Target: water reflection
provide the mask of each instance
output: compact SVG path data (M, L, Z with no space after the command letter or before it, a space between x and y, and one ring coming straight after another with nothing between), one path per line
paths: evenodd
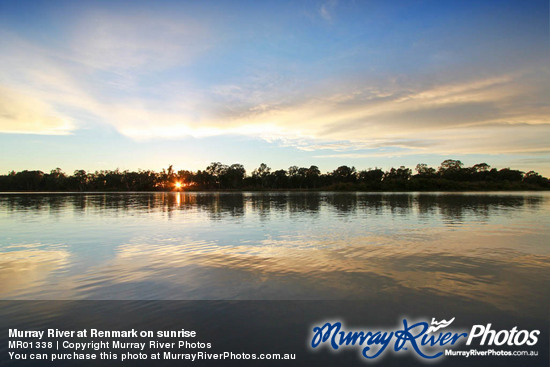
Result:
M418 302L431 294L463 302L481 302L497 308L544 317L547 311L550 256L547 240L550 233L549 195L545 193L525 194L472 194L308 193L164 193L47 195L27 194L0 195L0 298L7 299L350 299L373 300L389 298Z
M246 210L251 210L261 216L269 215L274 212L315 213L326 207L339 213L348 215L359 210L377 214L389 212L393 215L409 215L414 212L430 215L436 213L451 221L461 222L464 217L475 215L481 217L487 217L496 212L524 207L531 209L538 209L544 201L544 194L460 194L446 193L436 194L418 193L414 194L384 193L298 193L294 192L284 193L195 193L173 192L171 193L132 193L66 194L8 194L0 195L0 206L9 211L57 212L69 209L79 212L90 210L101 211L114 210L124 212L151 212L160 211L168 213L185 210L199 210L209 213L212 219L222 219L226 216L243 216Z
M70 254L64 249L53 246L49 249L40 249L41 246L31 245L25 246L17 246L17 249L10 251L9 247L4 248L9 252L0 252L0 281L2 293L7 294L16 294L33 289L39 293L41 284L47 283L48 277L56 272L61 270L67 266L69 262Z

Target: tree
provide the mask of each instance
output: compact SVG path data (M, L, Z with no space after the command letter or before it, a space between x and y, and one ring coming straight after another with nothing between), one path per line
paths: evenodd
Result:
M411 178L412 172L412 170L403 166L401 166L397 169L393 168L393 167L387 172L386 173L383 178L384 181L392 180L396 180L407 181Z
M271 183L273 188L287 188L288 186L288 181L289 179L286 171L281 169L282 170L277 170L272 173L271 174L272 178Z
M266 165L265 163L261 163L259 167L253 171L252 176L264 177L271 172L271 168Z
M369 168L368 170L363 170L358 173L358 179L360 183L367 186L368 188L377 190L381 188L381 182L385 172L378 168L372 169Z
M85 170L75 170L73 176L77 186L80 191L82 191L85 189L88 182L88 176Z
M476 164L472 167L475 172L487 172L492 167L486 163L478 163L480 164Z
M205 171L211 176L213 183L218 187L216 188L221 188L221 185L222 177L226 174L229 167L219 162L212 162L206 169Z
M246 175L246 170L242 164L233 164L227 168L222 178L222 181L225 187L235 188L234 189L242 187L244 179Z
M288 170L288 174L291 178L292 177L298 174L299 167L297 166L292 166L291 167L290 166Z
M340 183L355 182L356 178L356 171L355 167L349 167L344 165L339 167L331 173L331 175L335 181L336 183Z
M67 177L60 167L55 169L51 170L49 174L45 175L44 180L45 178L45 185L47 190L57 190L61 189L65 187Z
M486 163L478 163L480 164L476 164L469 169L469 172L473 181L485 181L489 179L491 175L490 167L491 166Z
M537 185L545 187L549 187L549 180L541 175L534 171L530 171L526 173L525 173L523 178L523 182L530 184Z
M481 163L465 168L461 161L448 159L442 162L437 172L426 164L422 163L416 165L416 175L412 176L411 169L401 166L385 172L378 168L357 172L355 167L341 166L329 173L322 174L317 166L304 167L290 166L287 171L282 169L273 171L264 162L247 177L244 165L238 164L227 165L214 161L203 170L193 171L181 170L175 173L172 165L158 173L148 170L129 171L111 170L96 171L92 174L82 170L75 170L72 175L66 175L59 167L46 174L40 171L12 171L4 175L0 175L0 191L25 190L171 190L175 181L197 189L284 188L323 188L357 190L448 190L485 188L490 189L525 189L550 188L550 181L533 170L526 173L508 168L498 170L485 163Z
M11 181L15 189L22 190L39 190L41 186L42 181L44 177L44 173L41 171L33 171L23 170L25 171L18 172L12 175Z
M160 174L159 181L160 181L157 185L161 188L165 190L169 190L172 189L173 182L175 178L174 170L173 169L173 165L169 165L168 169L166 170L163 168Z
M449 180L460 181L464 181L469 179L469 170L463 170L464 164L459 160L447 159L441 163L440 168L439 166L438 174L444 178Z
M314 165L313 165L305 172L306 180L306 184L308 188L316 188L318 184L319 178L321 174L321 173L318 167Z
M447 159L442 162L439 168L439 172L442 173L449 171L458 171L465 165L459 160Z
M260 183L261 187L267 186L268 177L271 170L272 169L265 164L266 163L261 163L259 167L252 172L252 176L255 180L256 181Z
M435 175L436 171L434 168L428 166L428 165L424 163L420 163L416 165L415 169L418 175L422 177L432 177Z
M504 168L500 170L499 170L497 176L499 180L513 182L522 181L523 177L523 172L517 170L513 170L509 168Z
M176 180L181 183L184 187L192 186L195 181L195 176L193 172L186 170L181 170L177 172L176 176Z

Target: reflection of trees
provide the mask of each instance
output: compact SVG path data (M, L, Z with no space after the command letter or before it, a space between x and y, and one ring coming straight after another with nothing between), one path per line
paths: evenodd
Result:
M197 197L196 204L199 210L208 213L210 218L214 220L222 219L229 216L236 218L244 216L245 211L244 206L244 197L242 193L230 194L218 193L216 194L201 194ZM193 194L187 194L191 196Z
M447 194L407 194L375 193L371 194L306 192L270 193L194 193L184 192L156 193L75 194L18 194L0 195L0 207L8 211L24 211L57 213L64 210L71 210L79 214L89 210L100 212L130 212L141 213L164 212L170 215L177 212L196 211L207 213L211 220L243 217L248 212L266 219L273 213L288 213L292 215L304 213L314 214L319 212L325 207L340 214L353 214L358 213L378 215L399 215L440 216L448 223L461 222L470 217L481 219L512 209L519 209L526 206L530 209L536 209L543 204L545 197L540 195Z
M61 195L49 195L44 197L44 199L47 203L48 211L49 209L50 214L56 213L56 214L61 212L66 206L66 204Z
M317 193L304 193L290 193L288 201L288 209L291 214L301 213L306 212L311 213L315 213L319 212L321 205L324 201L324 195Z
M270 194L268 194L270 210L272 212L287 212L288 202L288 195L284 194L274 193ZM252 196L253 199L258 196L253 195L255 196ZM261 195L264 196L266 195Z
M357 203L357 208L360 212L369 216L374 215L380 215L384 213L385 204L383 199L384 195L382 194L364 194L357 197L358 202Z
M526 197L520 196L516 196L480 195L464 195L444 194L438 196L437 207L441 216L450 223L458 223L463 222L466 217L474 217L485 220L491 215L502 210L515 209L520 208L526 204ZM540 203L542 203L542 198L538 197Z
M328 194L326 197L326 202L339 213L351 213L356 211L357 205L357 195L354 193L343 193L339 194Z
M387 206L390 211L393 215L407 215L411 213L414 203L414 198L412 195L402 194L393 194L389 195L384 195L385 206Z
M269 194L261 194L257 195L253 195L249 198L251 210L256 214L262 219L266 219L269 217L271 210L271 200Z

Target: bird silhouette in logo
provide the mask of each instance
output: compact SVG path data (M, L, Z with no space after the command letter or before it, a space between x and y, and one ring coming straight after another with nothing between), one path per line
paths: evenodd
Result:
M437 322L435 318L432 318L431 324L432 325L428 328L427 333L431 333L447 327L454 321L455 317L453 317L453 318L448 321L447 321L444 319L439 322Z

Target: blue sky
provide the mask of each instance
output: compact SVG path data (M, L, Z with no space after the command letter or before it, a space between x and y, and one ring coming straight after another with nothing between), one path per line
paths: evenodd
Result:
M316 164L325 172L345 163L361 169L426 163L435 167L446 158L460 159L469 166L481 162L550 175L550 48L548 1L327 1L172 1L42 1L1 1L0 11L0 172L27 169L50 170L58 166L68 172L78 169L160 169L172 163L176 169L204 169L210 162L243 163L249 172L263 162L275 169Z

